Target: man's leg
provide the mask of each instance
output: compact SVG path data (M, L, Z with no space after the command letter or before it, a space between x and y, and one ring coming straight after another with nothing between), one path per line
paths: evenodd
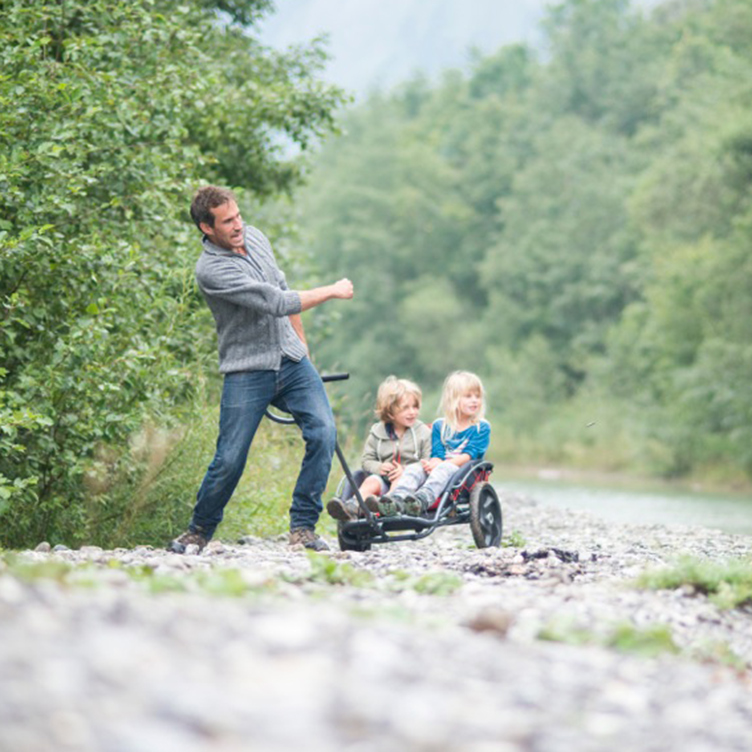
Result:
M267 407L273 398L276 376L275 371L234 372L225 376L220 411L219 433L215 455L208 469L198 492L190 529L201 532L207 539L211 538L223 517L223 510L231 497L243 473L252 440Z
M290 528L313 531L322 510L321 496L326 486L331 467L336 438L336 430L333 416L324 385L307 357L298 363L284 358L279 375L278 389L274 404L292 414L302 431L305 444L305 452L299 476L294 490L290 514Z

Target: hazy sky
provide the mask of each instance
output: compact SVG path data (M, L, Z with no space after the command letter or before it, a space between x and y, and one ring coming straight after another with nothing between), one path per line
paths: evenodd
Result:
M546 6L558 4L562 0L275 0L276 12L260 23L261 40L272 47L283 48L291 44L303 43L322 33L329 34L328 51L332 57L325 74L326 79L362 95L375 85L387 89L420 70L431 75L447 67L464 67L468 61L470 47L489 53L508 43L523 41L535 44L540 41L539 21L544 17ZM651 7L662 0L631 0L634 6Z
M290 44L305 42L322 33L329 33L328 49L332 57L326 73L326 78L351 90L363 92L373 86L390 87L420 69L430 74L447 67L461 67L468 61L468 49L475 46L487 53L514 41L535 41L537 24L543 14L547 0L276 0L276 11L260 25L261 38L266 44L282 48Z

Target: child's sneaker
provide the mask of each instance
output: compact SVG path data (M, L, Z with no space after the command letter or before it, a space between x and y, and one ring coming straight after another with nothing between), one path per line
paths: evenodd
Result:
M432 503L432 501L427 493L419 491L412 495L408 495L404 501L404 513L411 516L418 516L424 513Z
M367 509L373 513L380 513L379 504L379 498L374 495L368 495L364 500Z
M353 499L349 499L344 501L336 497L329 501L326 508L328 513L335 519L345 522L357 519L359 510L357 502Z
M381 515L385 517L395 516L401 513L404 507L402 498L395 495L383 494L378 501L378 510Z

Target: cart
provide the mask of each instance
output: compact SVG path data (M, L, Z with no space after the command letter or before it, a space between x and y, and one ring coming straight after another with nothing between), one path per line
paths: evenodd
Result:
M354 497L357 501L361 516L348 522L338 521L337 531L340 550L363 551L371 550L372 545L425 538L441 526L469 524L476 547L483 548L500 545L503 526L502 510L498 494L489 480L494 467L491 462L481 459L466 464L448 487L422 515L414 516L405 514L386 517L370 511L366 506L358 488L362 481L360 471L352 472L337 440L335 451L344 473L337 492L341 498ZM294 418L279 415L267 410L266 414L269 419L282 424L293 424ZM322 382L349 380L348 372L322 375Z

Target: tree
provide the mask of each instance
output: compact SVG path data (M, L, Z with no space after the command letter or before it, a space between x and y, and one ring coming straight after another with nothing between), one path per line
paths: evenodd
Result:
M6 0L1 18L0 137L0 353L0 509L3 544L17 546L49 538L81 541L90 518L106 500L106 494L93 497L85 485L106 474L147 411L163 412L186 397L211 345L209 326L193 328L193 316L206 316L192 284L192 255L183 249L195 247L195 232L187 222L186 207L193 189L204 180L243 186L261 195L292 188L300 178L301 166L282 151L280 136L303 148L332 126L332 109L342 100L341 93L309 76L320 68L323 53L318 45L287 56L271 53L235 23L248 22L269 7L267 0L169 3L157 0L70 0L43 4Z

